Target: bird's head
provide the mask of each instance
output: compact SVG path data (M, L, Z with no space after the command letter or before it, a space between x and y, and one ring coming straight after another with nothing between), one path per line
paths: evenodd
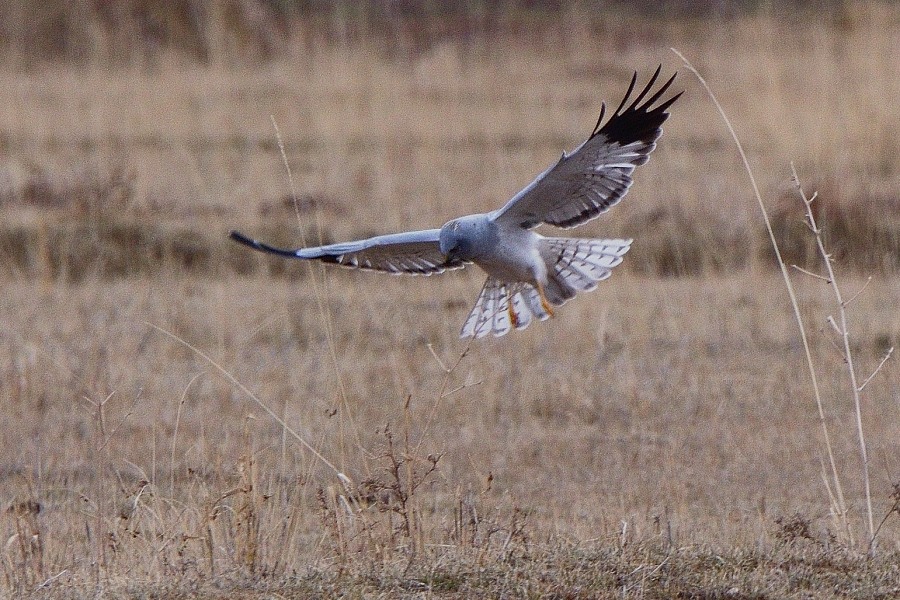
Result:
M479 233L484 227L485 215L469 215L449 221L441 228L439 240L440 251L449 258L467 261L473 259L476 252Z

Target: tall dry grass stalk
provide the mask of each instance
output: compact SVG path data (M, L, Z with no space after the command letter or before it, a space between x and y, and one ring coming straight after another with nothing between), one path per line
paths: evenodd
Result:
M307 262L306 267L312 286L318 312L321 316L325 332L330 362L339 393L340 407L339 431L342 468L346 471L345 417L354 437L354 442L359 454L364 472L368 472L366 461L368 453L364 447L360 435L360 429L356 422L353 410L349 402L343 377L337 355L333 327L334 321L330 305L326 297L328 285L327 270L321 266ZM302 246L307 246L307 241L294 177L287 154L283 137L274 115L270 115L270 121L275 132L279 152L289 184L291 202ZM320 210L314 210L319 244L323 243L323 233Z
M698 79L719 112L737 148L750 182L767 230L772 247L788 293L801 337L826 450L831 471L831 480L836 493L832 493L827 476L823 478L829 498L832 513L845 537L846 541L852 545L854 539L848 516L848 511L836 463L827 420L825 414L815 364L812 357L808 335L802 318L798 300L785 262L783 258L766 208L744 149L726 113L708 84L692 64L678 50L672 49ZM794 268L825 281L831 286L838 308L840 325L829 315L828 320L840 336L843 348L842 355L847 368L856 421L856 428L862 464L862 476L865 494L868 535L867 551L874 555L876 533L872 506L868 451L866 445L861 411L860 392L882 368L893 352L893 346L889 349L876 368L863 384L859 386L853 360L847 321L846 308L864 289L865 285L850 300L845 301L836 280L831 255L826 249L823 241L821 228L817 223L811 206L817 195L808 198L802 188L793 164L791 164L792 175L804 205L809 228L815 238L818 251L825 266L827 277L816 275L794 265Z
M838 526L838 530L842 532L847 542L852 543L852 536L843 489L836 464L831 437L826 419L815 365L813 360L806 328L802 318L797 297L786 265L784 261L752 169L742 145L726 113L706 81L693 65L677 50L673 48L673 52L679 56L686 66L697 78L709 96L723 120L736 146L749 179L756 199L789 296L803 346L824 441L836 495L832 495L826 481L832 513Z
M232 373L204 352L181 337L153 323L145 323L150 327L179 343L205 361L242 392L264 411L285 431L339 477L344 475L332 462L327 459L310 443L292 428L276 413L255 394L235 377Z

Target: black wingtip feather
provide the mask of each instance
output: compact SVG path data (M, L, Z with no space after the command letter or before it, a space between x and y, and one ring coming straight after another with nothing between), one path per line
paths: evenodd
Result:
M237 242L251 247L255 247L255 241L248 237L235 230L231 230L229 234L229 238Z
M646 100L661 72L662 65L659 65L647 84L634 100L629 104L630 97L636 85L636 72L632 79L630 85L618 108L604 125L596 127L592 135L604 134L609 140L623 145L637 141L651 143L659 137L662 123L670 116L667 110L684 92L680 92L657 106L653 106L668 90L676 78L677 72Z
M661 111L665 111L677 100L683 95L684 91L681 91L657 107L655 110Z
M592 131L592 135L596 133L600 128L604 117L605 116L606 106L605 102L601 102L601 108L599 116L595 125Z
M241 244L259 251L289 257L298 258L297 251L293 250L277 248L250 238L237 231L233 230L228 234L231 239Z
M634 100L627 110L634 110L644 98L653 86L658 78L661 71L662 65L660 64L649 81L644 88ZM647 102L648 105L652 104L652 100Z
M637 71L634 71L628 89L625 94L620 104L617 108L613 113L614 116L620 113L620 112L624 107L630 96L636 84L637 78Z
M646 101L646 105L649 106L653 105L668 89L674 81L678 73L676 73L669 78L651 98Z

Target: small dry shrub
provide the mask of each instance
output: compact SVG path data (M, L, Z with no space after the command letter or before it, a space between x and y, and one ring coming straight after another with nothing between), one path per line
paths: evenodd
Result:
M329 534L332 552L343 560L348 559L348 552L369 556L377 560L383 560L402 550L410 559L423 549L426 535L426 525L422 507L423 486L437 476L440 455L429 454L422 458L409 443L408 429L404 432L403 440L398 443L390 427L386 426L380 433L384 436L384 449L375 457L378 462L372 474L355 486L349 479L343 479L343 485L319 489L317 496L324 530Z
M38 517L42 510L42 504L30 494L28 498L15 500L7 507L5 516L12 521L14 534L6 542L4 568L6 581L10 588L21 590L33 586L45 577L44 558L44 539Z
M775 537L783 543L793 544L803 540L810 541L816 541L812 533L812 525L810 520L798 512L788 517L780 516L775 519L776 526Z

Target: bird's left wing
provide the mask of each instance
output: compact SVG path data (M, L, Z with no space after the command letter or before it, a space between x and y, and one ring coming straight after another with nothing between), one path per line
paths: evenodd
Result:
M439 241L440 229L426 230L379 236L357 241L297 249L285 249L277 248L250 238L236 231L229 233L232 239L257 250L290 258L311 259L352 268L378 271L395 274L429 275L463 267L466 263L457 259L449 259L440 252Z
M606 123L601 126L605 112L604 104L592 135L570 154L563 153L559 161L538 177L504 206L492 214L493 220L515 224L527 229L545 223L563 228L571 228L597 217L622 199L632 184L632 173L635 167L646 162L662 132L661 125L669 116L667 110L682 93L677 94L653 107L674 81L675 74L647 99L661 71L661 65L645 87L632 102L628 104L636 82L636 72L619 107Z

